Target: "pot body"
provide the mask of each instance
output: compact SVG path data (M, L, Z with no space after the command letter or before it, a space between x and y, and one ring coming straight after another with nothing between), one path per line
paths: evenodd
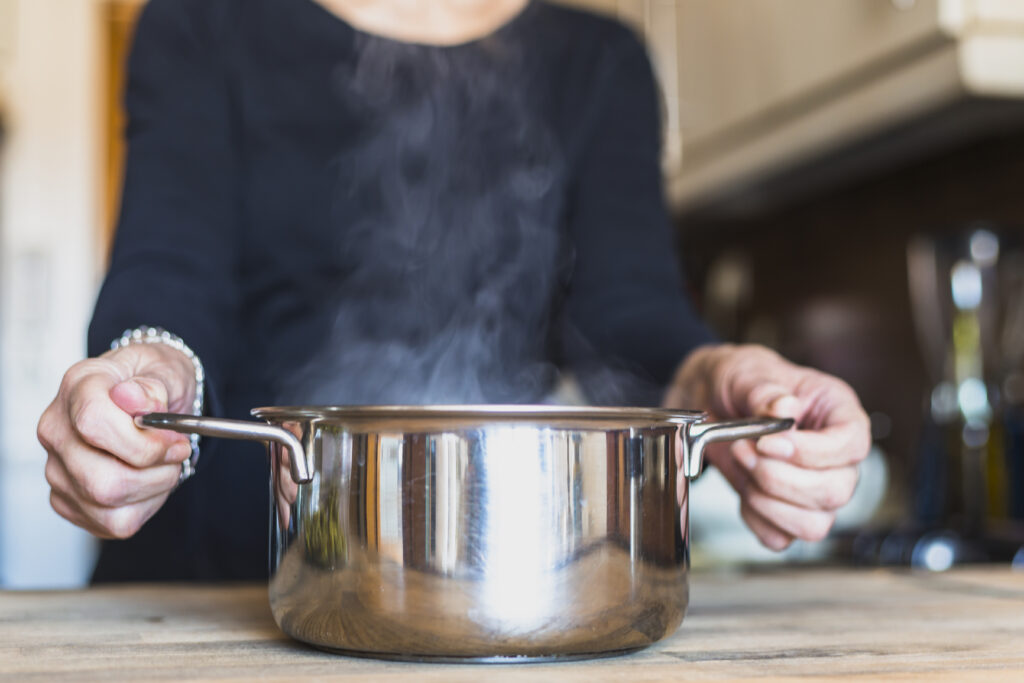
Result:
M269 591L273 616L286 634L319 647L362 655L408 659L491 659L554 658L606 655L642 648L672 633L682 621L688 601L688 543L687 478L679 476L680 432L702 416L675 413L672 421L593 415L588 419L509 413L445 415L414 413L384 418L371 412L264 409L254 413L296 435L303 444L313 480L298 485L290 474L289 449L272 443L271 577Z
M528 406L368 406L255 409L253 413L270 424L154 412L135 418L140 427L268 442L272 460L271 563L270 598L273 615L286 634L319 647L351 654L406 659L502 661L612 655L642 648L672 633L683 618L688 600L688 478L699 474L707 444L760 436L792 428L791 419L751 418L709 423L701 412L634 408Z

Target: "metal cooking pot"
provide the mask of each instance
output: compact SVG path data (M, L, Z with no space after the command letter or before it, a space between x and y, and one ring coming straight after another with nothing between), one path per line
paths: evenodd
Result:
M436 406L432 407L279 407L254 409L253 414L270 424L153 413L136 419L144 427L269 442L272 478L270 603L275 620L287 635L321 648L354 655L413 660L507 660L602 656L637 650L671 634L682 621L688 601L688 480L699 473L706 443L758 436L791 428L792 420L760 419L707 423L704 413L655 409L539 406Z

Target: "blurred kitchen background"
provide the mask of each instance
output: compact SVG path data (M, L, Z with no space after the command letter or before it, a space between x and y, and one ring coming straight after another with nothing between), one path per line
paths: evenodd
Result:
M837 374L852 383L872 417L875 444L855 500L828 543L797 545L780 558L760 549L739 523L735 498L713 471L695 485L692 508L694 563L797 561L915 564L940 569L956 561L1024 562L1024 377L1024 3L1020 0L572 0L574 4L619 16L647 37L664 93L666 180L690 287L704 314L725 339L768 344L794 360ZM0 0L0 588L75 586L87 580L95 547L89 538L51 513L35 426L67 367L82 356L88 315L102 275L119 191L122 65L141 0Z

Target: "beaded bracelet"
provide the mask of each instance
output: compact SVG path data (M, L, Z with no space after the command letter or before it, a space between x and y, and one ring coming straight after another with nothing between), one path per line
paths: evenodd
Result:
M192 363L195 374L195 395L192 407L192 414L196 416L202 415L204 404L204 394L205 374L203 366L197 355L184 342L181 338L158 327L143 326L135 329L126 330L119 339L114 340L111 344L111 349L115 350L134 344L163 344L176 349L184 354ZM190 434L191 456L182 462L178 485L182 483L195 473L199 457L199 434Z

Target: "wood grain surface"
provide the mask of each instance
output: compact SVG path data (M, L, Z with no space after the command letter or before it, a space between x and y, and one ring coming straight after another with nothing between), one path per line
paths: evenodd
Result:
M696 574L691 585L691 608L681 628L673 636L640 653L615 658L561 663L502 665L447 665L387 662L349 658L316 651L283 636L271 619L264 586L222 586L140 585L65 592L0 593L0 681L126 681L149 680L232 681L557 681L792 680L797 679L971 681L1024 681L1024 572L982 567L937 574L890 570L778 570L758 573Z

